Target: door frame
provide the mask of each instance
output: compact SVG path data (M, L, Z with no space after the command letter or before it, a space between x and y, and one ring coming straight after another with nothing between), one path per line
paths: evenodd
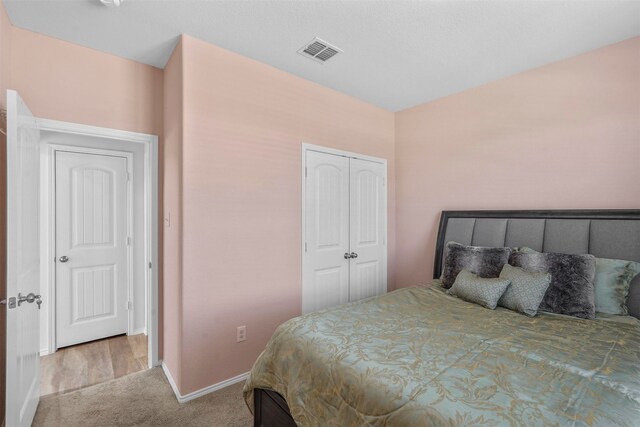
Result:
M144 224L144 249L145 267L146 321L146 330L148 337L149 368L159 365L158 294L158 141L158 137L153 135L38 118L35 123L41 131L117 140L128 144L141 144L144 149L144 179L143 188L145 201ZM55 305L51 303L55 297L55 225L53 221L55 217L55 186L52 177L55 170L55 158L54 153L62 148L68 151L79 150L101 154L128 154L128 173L133 169L133 155L119 150L107 150L90 147L67 146L59 143L47 143L41 152L42 183L41 212L42 257L41 284L48 287L49 295L49 320L48 353L56 350L55 335ZM128 311L128 333L132 332L133 320L133 310ZM131 277L134 268L129 269L129 301L131 301ZM129 198L132 197L132 181L128 182ZM131 264L132 251L129 249L128 256ZM128 216L131 224L132 219L129 211Z
M67 145L56 143L46 143L44 155L48 163L48 182L43 187L43 196L48 198L45 211L47 216L45 220L49 222L46 237L43 232L43 246L49 246L48 257L41 258L55 260L56 256L56 178L56 153L61 152L118 157L125 158L127 162L126 200L127 236L134 236L133 200L134 196L134 180L128 178L133 176L133 153L119 150L111 150L80 146ZM56 260L48 264L51 275L42 279L48 282L40 285L47 285L48 299L47 304L49 317L48 326L48 342L47 354L57 351L57 295ZM134 301L134 260L134 252L131 245L127 245L127 301ZM127 311L127 336L145 332L147 330L134 330L135 303ZM146 276L144 281L148 282ZM147 290L145 285L145 295Z
M386 214L385 216L383 237L386 248L383 264L385 274L388 276L388 205L388 163L386 159L338 149L321 146L302 142L301 147L301 178L302 186L301 210L302 214L301 223L301 287L301 310L302 314L308 314L303 311L304 303L304 297L306 285L304 280L306 264L306 177L307 166L306 163L306 156L307 152L311 151L374 162L383 164L385 170L383 179L384 189L384 202ZM388 277L387 278L387 284L386 288L388 291Z

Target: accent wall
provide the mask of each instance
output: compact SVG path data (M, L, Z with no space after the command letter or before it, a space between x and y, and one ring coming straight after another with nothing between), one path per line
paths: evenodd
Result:
M397 207L397 287L404 287L429 282L432 278L435 243L440 212L444 210L487 209L525 209L640 208L640 36L628 40L396 113L395 120Z
M17 90L36 117L152 134L160 136L159 185L161 206L163 175L162 145L163 119L163 70L12 26L0 1L0 104L4 109L6 89ZM4 180L0 186L0 208L6 201ZM3 147L2 154L2 174L6 172L4 153L4 135L1 135ZM162 225L159 229L159 241L160 263L162 258ZM162 297L162 274L159 275L160 301ZM5 223L3 208L1 222ZM2 269L6 257L2 256ZM2 252L7 244L1 244ZM162 316L159 316L161 328Z
M395 203L394 114L261 63L188 36L182 36L183 129L182 150L171 159L167 150L167 165L182 161L179 182L182 201L166 211L171 218L171 227L182 227L181 241L167 240L166 254L181 254L181 260L165 258L165 266L170 262L181 264L180 295L174 299L181 305L174 317L165 312L165 324L168 331L170 322L180 329L180 341L165 344L180 350L180 371L171 373L183 395L247 372L279 324L301 313L301 143L305 142L388 159L388 215L389 221L388 288L394 289L395 265ZM247 326L247 340L236 344L236 326Z

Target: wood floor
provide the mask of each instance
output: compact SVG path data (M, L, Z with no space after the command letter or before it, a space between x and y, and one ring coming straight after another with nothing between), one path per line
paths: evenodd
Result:
M68 392L140 371L148 368L147 336L143 334L132 336L123 335L64 348L53 354L41 357L41 396L45 395Z

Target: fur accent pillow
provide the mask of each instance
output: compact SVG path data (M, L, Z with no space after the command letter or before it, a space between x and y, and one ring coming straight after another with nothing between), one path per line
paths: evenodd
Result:
M541 311L545 311L588 319L595 319L595 311L594 281L595 273L595 257L591 255L579 255L552 253L524 252L517 251L511 255L509 264L531 272L547 272L551 274L551 282L539 308Z
M483 278L497 278L505 264L507 264L511 253L511 248L506 247L500 248L469 246L462 245L455 242L448 242L445 249L444 264L442 279L444 287L448 289L452 286L460 272L464 269Z
M452 286L447 292L449 294L470 302L478 304L489 309L495 309L501 297L509 286L511 282L509 280L500 278L482 278L466 270L462 270L458 275Z

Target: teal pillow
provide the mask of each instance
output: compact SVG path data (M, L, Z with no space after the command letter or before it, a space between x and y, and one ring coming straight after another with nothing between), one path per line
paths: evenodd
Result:
M636 275L640 273L640 263L631 261L600 258L596 258L596 271L594 283L596 312L618 315L628 315L628 310L626 304L631 282Z
M596 312L617 315L628 315L628 310L626 304L631 282L640 272L640 263L631 261L601 258L596 258L596 268L594 282L595 306ZM529 253L537 251L527 247L520 247L515 249L516 252L520 252Z
M499 301L499 305L509 309L515 311L531 316L535 316L549 286L551 281L551 274L544 272L528 272L520 268L506 264L503 268L499 277L511 281L511 285L506 290Z
M499 300L511 282L509 280L501 278L483 278L467 270L462 269L457 276L448 293L464 300L478 304L490 309L495 309Z

